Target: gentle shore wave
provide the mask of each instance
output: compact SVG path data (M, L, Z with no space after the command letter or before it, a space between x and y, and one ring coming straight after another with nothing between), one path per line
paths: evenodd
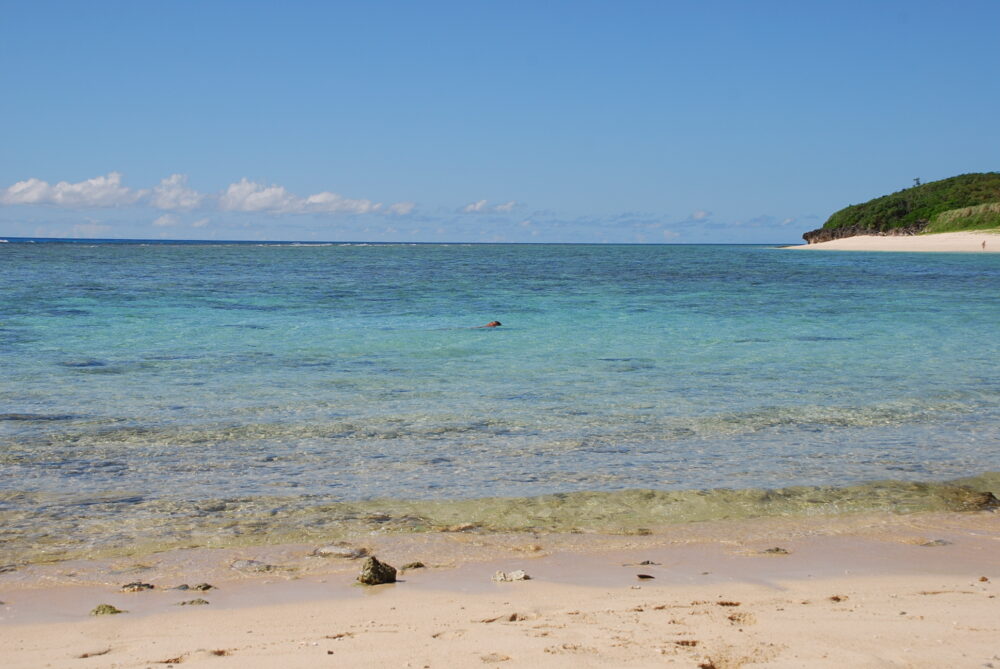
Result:
M585 491L527 497L501 497L447 500L383 499L342 503L318 496L256 496L195 500L183 498L146 498L140 493L99 494L0 492L0 537L4 542L3 562L23 564L71 559L145 555L182 547L223 547L318 542L380 534L471 532L487 534L500 532L603 533L640 536L670 525L698 522L776 517L832 516L871 512L907 513L972 511L996 508L1000 486L1000 471L947 482L882 481L850 486L802 486L773 489L658 490Z

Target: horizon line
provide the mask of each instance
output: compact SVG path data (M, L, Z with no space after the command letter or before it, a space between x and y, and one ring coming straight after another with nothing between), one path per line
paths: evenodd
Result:
M588 246L594 245L617 246L772 246L777 245L788 246L797 244L785 242L747 242L743 243L721 242L602 242L598 241L584 242L535 242L497 241L493 242L471 241L401 241L339 240L257 240L179 239L115 238L35 237L0 236L0 242L13 243L144 243L168 245L175 244L255 244L278 245L282 244L325 245L333 244L352 245L364 244L375 245L565 245Z

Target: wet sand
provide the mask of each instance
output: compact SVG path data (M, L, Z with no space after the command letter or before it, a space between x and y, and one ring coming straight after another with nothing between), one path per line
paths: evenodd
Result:
M820 243L782 247L787 249L804 250L878 251L907 252L940 252L995 253L1000 252L1000 234L995 230L985 230L906 236L883 236L861 235ZM987 244L983 247L984 240Z
M396 584L368 587L352 585L363 560L310 556L315 546L277 546L179 551L101 562L78 561L24 566L0 575L0 642L6 667L71 666L77 667L226 666L255 667L376 666L422 667L737 666L1000 666L1000 568L1000 513L977 512L899 515L886 514L703 523L655 528L647 535L433 533L422 535L369 535L351 540L397 566L420 559L428 568L402 571ZM492 582L494 571L524 569L532 580L510 583ZM88 612L102 602L129 612L96 618ZM134 581L150 582L156 589L132 593L120 592L121 585ZM167 588L203 581L217 587L205 592ZM272 565L268 571L231 567L239 559ZM210 602L206 605L178 605L196 598Z

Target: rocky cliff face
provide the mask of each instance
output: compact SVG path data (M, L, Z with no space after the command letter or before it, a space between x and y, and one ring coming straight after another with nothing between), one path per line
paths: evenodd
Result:
M821 228L803 234L803 238L808 244L812 244L861 235L894 236L905 236L919 234L927 225L928 221L921 221L911 225L883 230L874 229L858 226L849 226L829 229Z

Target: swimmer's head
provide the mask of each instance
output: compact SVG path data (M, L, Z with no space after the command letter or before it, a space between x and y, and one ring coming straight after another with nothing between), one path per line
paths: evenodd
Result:
M498 321L494 320L487 324L487 327L497 327L502 325L502 323Z

